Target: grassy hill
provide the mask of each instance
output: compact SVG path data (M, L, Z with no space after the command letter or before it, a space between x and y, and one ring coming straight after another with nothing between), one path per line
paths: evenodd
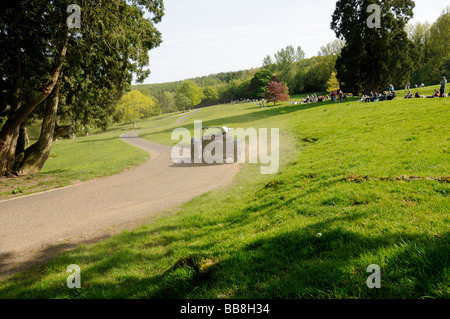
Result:
M450 99L423 99L403 100L400 91L397 100L374 103L358 103L357 99L335 104L330 102L302 105L280 104L276 107L260 108L254 104L222 105L206 108L190 117L182 125L175 124L176 116L139 123L142 138L173 146L170 136L173 129L180 126L193 129L193 120L202 120L205 126L225 125L235 128L280 128L280 169L276 175L261 175L257 164L245 164L235 179L232 187L207 193L194 199L152 223L94 245L84 246L0 284L0 297L11 298L430 298L450 298L449 140L448 115ZM66 286L68 264L80 264L82 275L82 289L70 290ZM380 265L382 285L381 289L369 289L366 284L368 265ZM420 94L431 94L434 88L426 88Z

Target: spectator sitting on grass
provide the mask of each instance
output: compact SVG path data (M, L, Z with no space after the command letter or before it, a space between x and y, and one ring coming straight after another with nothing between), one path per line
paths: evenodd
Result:
M392 100L396 97L396 93L394 88L392 84L391 84L389 88L389 92L386 98L388 99L386 100Z
M435 91L433 95L433 97L440 97L440 94L437 90L436 88Z
M387 93L385 92L381 92L383 93L380 93L379 97L379 101L385 101L387 98Z
M379 97L377 92L374 92L376 93L372 95L371 100L372 102L376 102L377 101Z
M409 92L406 94L405 99L409 99L413 98L413 94L410 89Z

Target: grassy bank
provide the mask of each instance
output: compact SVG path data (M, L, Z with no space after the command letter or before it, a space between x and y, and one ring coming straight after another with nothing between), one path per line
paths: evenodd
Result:
M140 123L143 138L171 145L170 135L174 127L182 126L192 129L194 119L201 119L205 126L255 127L280 128L282 150L280 171L274 175L260 175L258 165L245 165L236 177L232 187L207 193L183 205L173 214L95 245L83 246L0 284L0 296L7 298L450 298L449 140L448 115L450 99L423 99L405 100L399 98L393 101L370 103L347 102L298 105L282 104L275 108L259 108L253 104L226 105L208 108L188 118L184 124L178 125L166 118L157 122ZM81 265L82 289L68 289L66 268L71 264ZM369 289L366 284L367 266L378 264L381 270L381 289Z
M117 126L115 129L105 133L98 132L94 135L83 137L78 137L73 140L59 140L53 144L50 155L43 168L37 175L17 178L0 178L0 200L16 197L65 186L90 179L102 177L119 173L125 169L136 166L148 159L148 153L140 149L134 147L122 141L118 137L129 127L123 126Z

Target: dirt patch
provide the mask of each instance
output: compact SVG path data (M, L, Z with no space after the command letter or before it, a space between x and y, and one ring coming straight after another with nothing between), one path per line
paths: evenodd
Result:
M450 176L429 177L417 176L412 176L404 175L393 177L382 177L362 176L354 174L351 174L347 176L342 180L349 182L359 183L369 181L406 181L429 180L433 180L448 183L450 182Z

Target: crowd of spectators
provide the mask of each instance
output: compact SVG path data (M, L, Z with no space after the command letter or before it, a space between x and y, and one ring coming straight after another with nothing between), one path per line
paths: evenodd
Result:
M371 92L370 95L362 95L362 99L358 102L363 102L367 103L371 102L382 101L393 100L396 96L396 92L393 85L391 83L388 90L388 92L385 91L380 93L376 92Z
M348 93L344 93L341 91L331 91L330 94L324 95L319 95L319 97L316 93L309 95L308 95L301 101L291 101L290 104L293 105L301 104L318 103L326 101L331 101L332 99L336 104L339 98L340 103L341 102L345 99L349 97L352 97L353 95Z
M290 101L291 105L305 104L322 102L326 101L341 102L345 99L354 96L352 94L344 93L340 90L339 92L335 90L330 92L330 94L318 96L316 93L308 95L301 101ZM358 102L363 102L368 103L372 102L393 100L397 95L393 84L389 84L388 91L376 92L372 92L368 95L363 94ZM421 98L428 98L445 97L450 96L450 91L448 95L445 92L447 81L445 77L443 77L440 83L441 87L439 92L436 88L433 95L420 95L417 91L414 95L410 88L410 82L405 87L407 92L404 98L406 99ZM247 99L242 99L233 101L232 104L252 102L260 107L264 107L265 100ZM425 87L424 82L419 86ZM414 86L418 89L418 84Z
M447 81L445 77L443 77L440 83L441 87L439 92L436 88L432 95L420 95L417 91L415 94L411 91L409 82L405 87L407 92L404 98L406 99L421 98L430 98L445 97L450 96L450 91L448 95L445 92L446 85ZM391 83L387 92L385 91L380 93L376 92L374 93L372 92L368 95L362 95L360 102L364 102L366 103L380 101L391 100L396 97L396 92L393 85ZM421 87L425 86L422 82ZM416 89L419 85L415 85Z

